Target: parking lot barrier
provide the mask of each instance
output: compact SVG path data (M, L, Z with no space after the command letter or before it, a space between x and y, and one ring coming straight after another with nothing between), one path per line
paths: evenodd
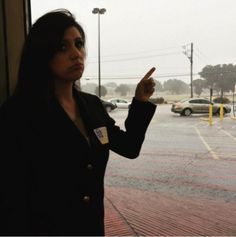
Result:
M220 104L220 121L224 121L223 120L224 115L223 104Z
M213 108L212 104L210 104L209 109L209 125L212 125L212 118L213 112Z

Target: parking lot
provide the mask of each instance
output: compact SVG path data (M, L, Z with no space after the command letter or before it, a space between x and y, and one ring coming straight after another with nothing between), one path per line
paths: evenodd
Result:
M106 187L106 235L236 235L236 128L236 120L232 118L232 114L225 116L221 122L219 117L213 117L213 124L209 126L208 115L194 115L186 117L170 112L170 105L159 105L149 128L139 159L129 160L111 152L105 181ZM109 113L122 128L128 110L117 110Z

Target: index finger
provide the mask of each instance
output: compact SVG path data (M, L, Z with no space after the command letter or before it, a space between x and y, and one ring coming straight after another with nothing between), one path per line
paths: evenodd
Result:
M143 78L142 80L146 80L149 79L149 78L153 73L156 69L155 67L152 67L146 74Z

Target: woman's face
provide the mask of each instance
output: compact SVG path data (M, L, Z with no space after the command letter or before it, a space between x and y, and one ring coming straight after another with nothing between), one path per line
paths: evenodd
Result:
M52 71L55 76L56 80L61 80L64 82L73 82L77 80L82 76L84 69L84 64L86 53L85 54L84 41L80 33L76 27L71 27L66 30L58 52L56 53L50 62L50 67Z

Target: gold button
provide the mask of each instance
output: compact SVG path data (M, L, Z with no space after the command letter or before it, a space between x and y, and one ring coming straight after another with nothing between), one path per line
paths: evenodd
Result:
M88 170L92 170L93 168L94 167L90 164L88 164L87 167Z
M90 196L84 196L83 199L83 201L87 203L90 202Z

